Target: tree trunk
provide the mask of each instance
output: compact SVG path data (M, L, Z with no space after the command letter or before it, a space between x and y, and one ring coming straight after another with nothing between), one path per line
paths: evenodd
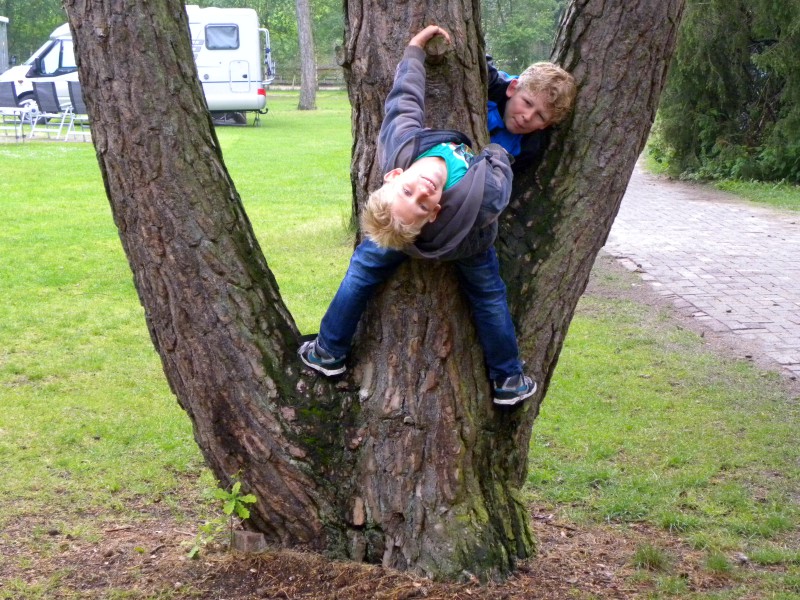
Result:
M316 110L316 93L318 84L316 66L315 51L313 38L309 0L296 0L296 9L298 28L298 41L300 53L301 73L301 91L298 110Z
M605 243L636 162L646 142L676 42L684 0L626 2L622 0L576 0L569 5L561 25L552 59L573 74L580 87L572 119L560 127L540 170L515 180L511 206L503 215L499 245L503 276L509 287L509 300L528 363L537 369L538 380L549 383L578 300L585 289L595 257ZM523 431L530 429L533 415L528 415Z
M519 495L519 481L509 476L521 470L518 461L526 455L513 445L522 412L511 414L494 410L481 353L451 265L415 261L403 267L365 315L356 342L357 381L370 398L361 408L367 424L361 458L365 467L357 482L369 519L381 525L388 541L383 556L384 565L400 568L415 566L425 572L455 575L464 570L485 575L509 570L517 558L530 556L534 547L526 508ZM462 130L481 144L488 142L485 123L486 83L478 4L448 2L424 11L417 2L395 3L387 10L352 2L348 6L344 67L353 111L355 140L351 173L355 192L356 211L381 178L375 150L385 98L392 84L394 70L411 35L429 23L438 23L450 31L454 43L440 64L427 65L426 114L429 126Z
M296 354L298 331L282 300L223 161L194 67L183 5L177 0L66 0L101 171L152 338L173 391L193 422L195 437L211 469L225 486L236 475L258 499L249 522L276 544L306 547L443 578L470 572L482 577L509 572L517 558L530 556L534 546L520 489L524 481L531 428L546 386L522 409L510 413L493 410L481 354L450 266L418 262L403 267L373 303L362 321L348 377L336 384L301 369ZM542 382L549 382L568 324L594 258L605 239L653 117L682 8L682 0L595 0L574 3L562 30L558 58L574 72L581 88L575 118L563 127L540 173L541 188L530 175L516 182L515 203L504 220L500 244L512 305L529 371ZM485 142L485 75L477 2L381 2L349 3L343 60L353 109L355 143L352 170L356 209L380 176L373 157L385 96L404 45L424 25L434 21L450 31L455 45L441 64L429 67L428 103L431 126L459 128L481 144Z

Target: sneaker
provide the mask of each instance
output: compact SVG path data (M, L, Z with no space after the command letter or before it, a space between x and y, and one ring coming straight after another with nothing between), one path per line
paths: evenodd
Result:
M529 377L522 374L518 374L511 377L507 378L500 385L497 381L494 383L493 404L501 406L515 406L531 396L537 391L537 384Z
M309 367L327 376L331 376L338 375L345 372L346 368L345 363L345 357L339 358L335 358L316 344L316 340L311 340L303 343L299 349L298 353L303 363Z

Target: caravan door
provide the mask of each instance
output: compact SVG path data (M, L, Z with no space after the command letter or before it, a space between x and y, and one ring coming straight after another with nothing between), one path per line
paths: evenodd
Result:
M231 91L237 93L248 92L250 88L250 82L248 77L249 69L247 61L239 60L234 60L230 62L229 79L231 86Z

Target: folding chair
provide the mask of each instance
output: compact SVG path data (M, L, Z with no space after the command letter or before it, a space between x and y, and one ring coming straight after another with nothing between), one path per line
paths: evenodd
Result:
M56 87L54 82L33 82L34 93L39 110L36 116L30 134L32 139L41 126L43 127L49 139L51 133L55 133L57 140L60 136L67 118L71 112L71 108L62 109L57 94ZM56 131L56 121L58 121L58 128Z
M0 125L0 130L5 132L13 130L14 134L16 140L24 139L24 131L23 127L26 121L32 125L31 116L31 109L21 105L13 82L0 82L0 114L2 117L2 125Z
M84 136L85 141L90 133L90 131L84 131L84 128L90 129L90 122L88 112L83 98L81 84L75 81L69 81L68 84L69 95L72 107L69 125L64 139L67 140L77 124L80 129L80 135ZM79 135L76 131L75 136Z

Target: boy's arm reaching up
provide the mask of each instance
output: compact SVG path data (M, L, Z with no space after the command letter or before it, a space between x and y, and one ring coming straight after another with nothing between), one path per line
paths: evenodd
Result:
M379 136L380 159L384 172L399 165L384 165L385 160L393 155L396 148L407 139L409 133L424 128L425 115L424 102L426 73L424 64L425 56L424 46L435 36L441 35L450 43L450 36L445 30L435 25L431 25L422 30L413 37L405 50L403 58L396 68L393 86L385 102L385 114Z
M442 35L446 40L448 44L452 42L449 33L442 28L436 25L429 25L414 36L409 42L408 46L415 46L424 49L427 43L437 35Z

